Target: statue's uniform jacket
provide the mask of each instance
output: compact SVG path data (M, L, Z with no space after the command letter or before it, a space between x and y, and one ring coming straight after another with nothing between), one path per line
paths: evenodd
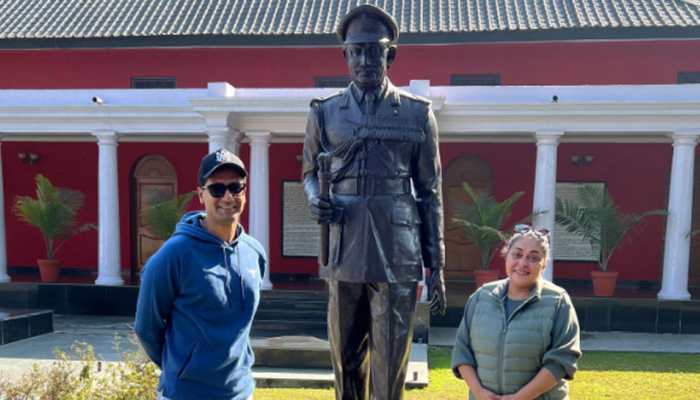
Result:
M334 206L343 209L340 223L330 225L329 263L320 269L320 278L349 282L408 282L421 280L423 267L434 269L444 266L444 252L440 157L439 159L437 125L428 100L398 89L387 79L372 114L366 113L351 92L353 88L349 87L332 96L312 101L307 126L303 157L303 176L316 176L318 170L317 157L320 152L332 153L331 170L332 174L331 199Z

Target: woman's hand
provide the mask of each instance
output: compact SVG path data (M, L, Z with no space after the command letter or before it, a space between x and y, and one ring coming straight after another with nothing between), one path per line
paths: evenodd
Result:
M518 395L518 393L514 393L516 394L504 395L503 395L497 398L500 400L528 400L523 397Z
M473 390L473 392L477 400L498 400L503 398L501 397L500 397L494 393L482 387L477 388L479 389Z

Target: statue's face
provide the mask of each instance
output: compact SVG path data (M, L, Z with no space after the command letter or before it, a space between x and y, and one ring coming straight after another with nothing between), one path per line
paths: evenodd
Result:
M364 90L378 88L385 79L387 71L393 60L395 53L395 47L390 44L388 39L369 41L364 41L372 37L381 37L386 38L390 37L387 27L378 20L370 18L357 18L349 24L346 34L346 42L343 51L352 80L359 88Z

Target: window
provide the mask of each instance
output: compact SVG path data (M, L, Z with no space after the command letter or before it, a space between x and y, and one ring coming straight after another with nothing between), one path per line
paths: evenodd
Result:
M176 79L173 77L131 77L131 88L140 89L161 89L176 88Z
M689 71L687 72L678 72L677 77L677 84L681 84L700 83L700 71Z
M455 86L495 86L500 85L500 74L460 74L452 75L450 79L450 85Z
M333 76L329 77L315 77L315 87L320 88L342 88L348 86L352 79L348 76Z

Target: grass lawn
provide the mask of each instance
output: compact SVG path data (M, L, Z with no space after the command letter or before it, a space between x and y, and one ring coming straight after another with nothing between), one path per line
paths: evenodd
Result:
M700 355L693 354L644 353L601 352L586 352L579 365L579 370L571 386L571 400L627 399L642 400L696 400L700 399ZM467 391L466 385L452 375L450 368L450 349L445 347L431 347L429 351L430 371L430 385L425 389L407 390L406 400L465 400ZM270 389L258 388L255 393L255 400L326 400L334 398L332 389Z

